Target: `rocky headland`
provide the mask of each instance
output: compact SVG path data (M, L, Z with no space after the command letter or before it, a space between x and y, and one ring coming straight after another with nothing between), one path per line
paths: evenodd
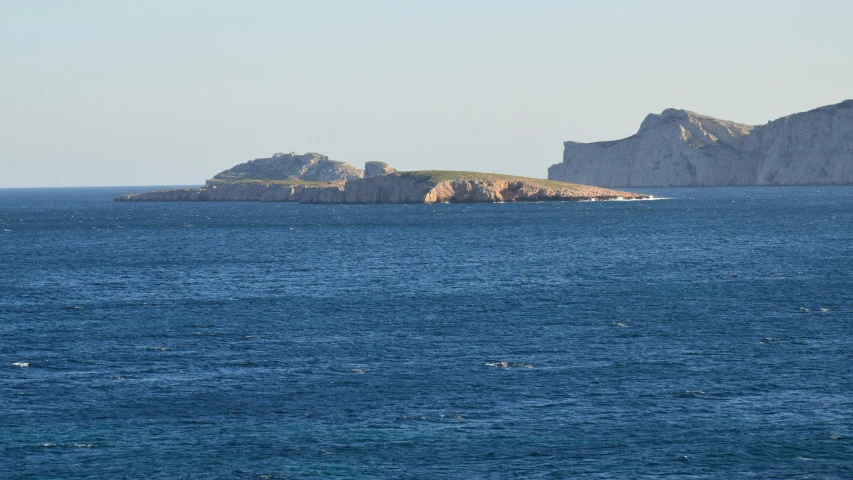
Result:
M565 142L562 162L551 166L548 171L548 179L612 187L767 185L818 185L853 184L853 99L838 104L784 117L760 126L746 125L707 116L684 110L668 109L659 114L648 114L635 135L621 140L591 143Z
M305 155L277 154L270 158L254 160L237 166L216 175L200 188L173 189L119 196L115 200L120 202L219 201L297 202L306 204L437 203L480 203L534 201L567 201L633 199L645 199L651 196L549 180L477 172L427 171L399 172L383 162L368 162L363 171L347 163L331 161L323 155L310 153Z

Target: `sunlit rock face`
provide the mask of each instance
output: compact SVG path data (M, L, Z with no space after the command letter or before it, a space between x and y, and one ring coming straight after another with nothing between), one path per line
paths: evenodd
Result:
M382 162L375 161L365 162L364 176L365 178L374 176L383 175L390 173L396 172L396 169L392 168L389 164Z
M659 114L648 114L635 135L621 140L591 143L565 142L563 161L548 168L548 179L609 187L762 185L812 185L853 184L853 99L841 103L781 118L760 126L751 126L718 119L684 110L668 109Z
M568 184L513 176L460 172L460 176L452 172L426 172L396 172L343 182L324 183L298 183L251 181L211 184L198 188L165 190L120 196L114 200L121 202L182 202L231 201L293 202L314 204L429 203L480 203L546 201L623 200L651 198L647 195L582 185Z
M261 158L237 165L216 175L212 179L207 181L208 184L254 180L279 180L330 181L359 179L364 177L364 171L344 162L330 160L328 156L317 153L307 153L303 155L298 155L294 153L277 153L269 158Z

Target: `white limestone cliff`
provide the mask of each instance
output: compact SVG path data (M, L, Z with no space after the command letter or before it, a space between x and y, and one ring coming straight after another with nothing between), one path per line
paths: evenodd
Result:
M345 162L330 160L328 156L317 153L307 153L301 156L294 153L276 153L272 157L252 160L235 166L216 175L211 179L207 181L207 185L250 180L288 180L321 181L351 180L365 177L363 171Z
M548 179L611 187L665 186L782 185L808 185L853 184L853 99L841 103L781 118L761 126L751 126L713 118L685 110L667 109L659 115L649 114L635 135L621 140L591 143L565 142L563 160L548 169Z
M383 162L374 161L370 161L365 163L364 173L364 177L370 177L374 176L383 175L390 173L398 171L392 167L388 164Z

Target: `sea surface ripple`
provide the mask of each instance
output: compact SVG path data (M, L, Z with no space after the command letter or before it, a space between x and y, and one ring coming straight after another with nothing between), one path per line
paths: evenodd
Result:
M244 203L114 204L112 197L146 188L0 190L0 479L129 478L695 478L852 478L853 468L853 188L847 187L642 189L666 200L647 202L407 205L311 205Z

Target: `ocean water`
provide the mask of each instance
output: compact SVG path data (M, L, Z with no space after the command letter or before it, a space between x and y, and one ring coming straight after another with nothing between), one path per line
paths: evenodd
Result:
M762 188L639 189L667 199L654 201L464 205L380 205L346 206L243 203L114 204L112 197L146 188L0 190L0 479L125 478L462 478L853 478L853 187Z

